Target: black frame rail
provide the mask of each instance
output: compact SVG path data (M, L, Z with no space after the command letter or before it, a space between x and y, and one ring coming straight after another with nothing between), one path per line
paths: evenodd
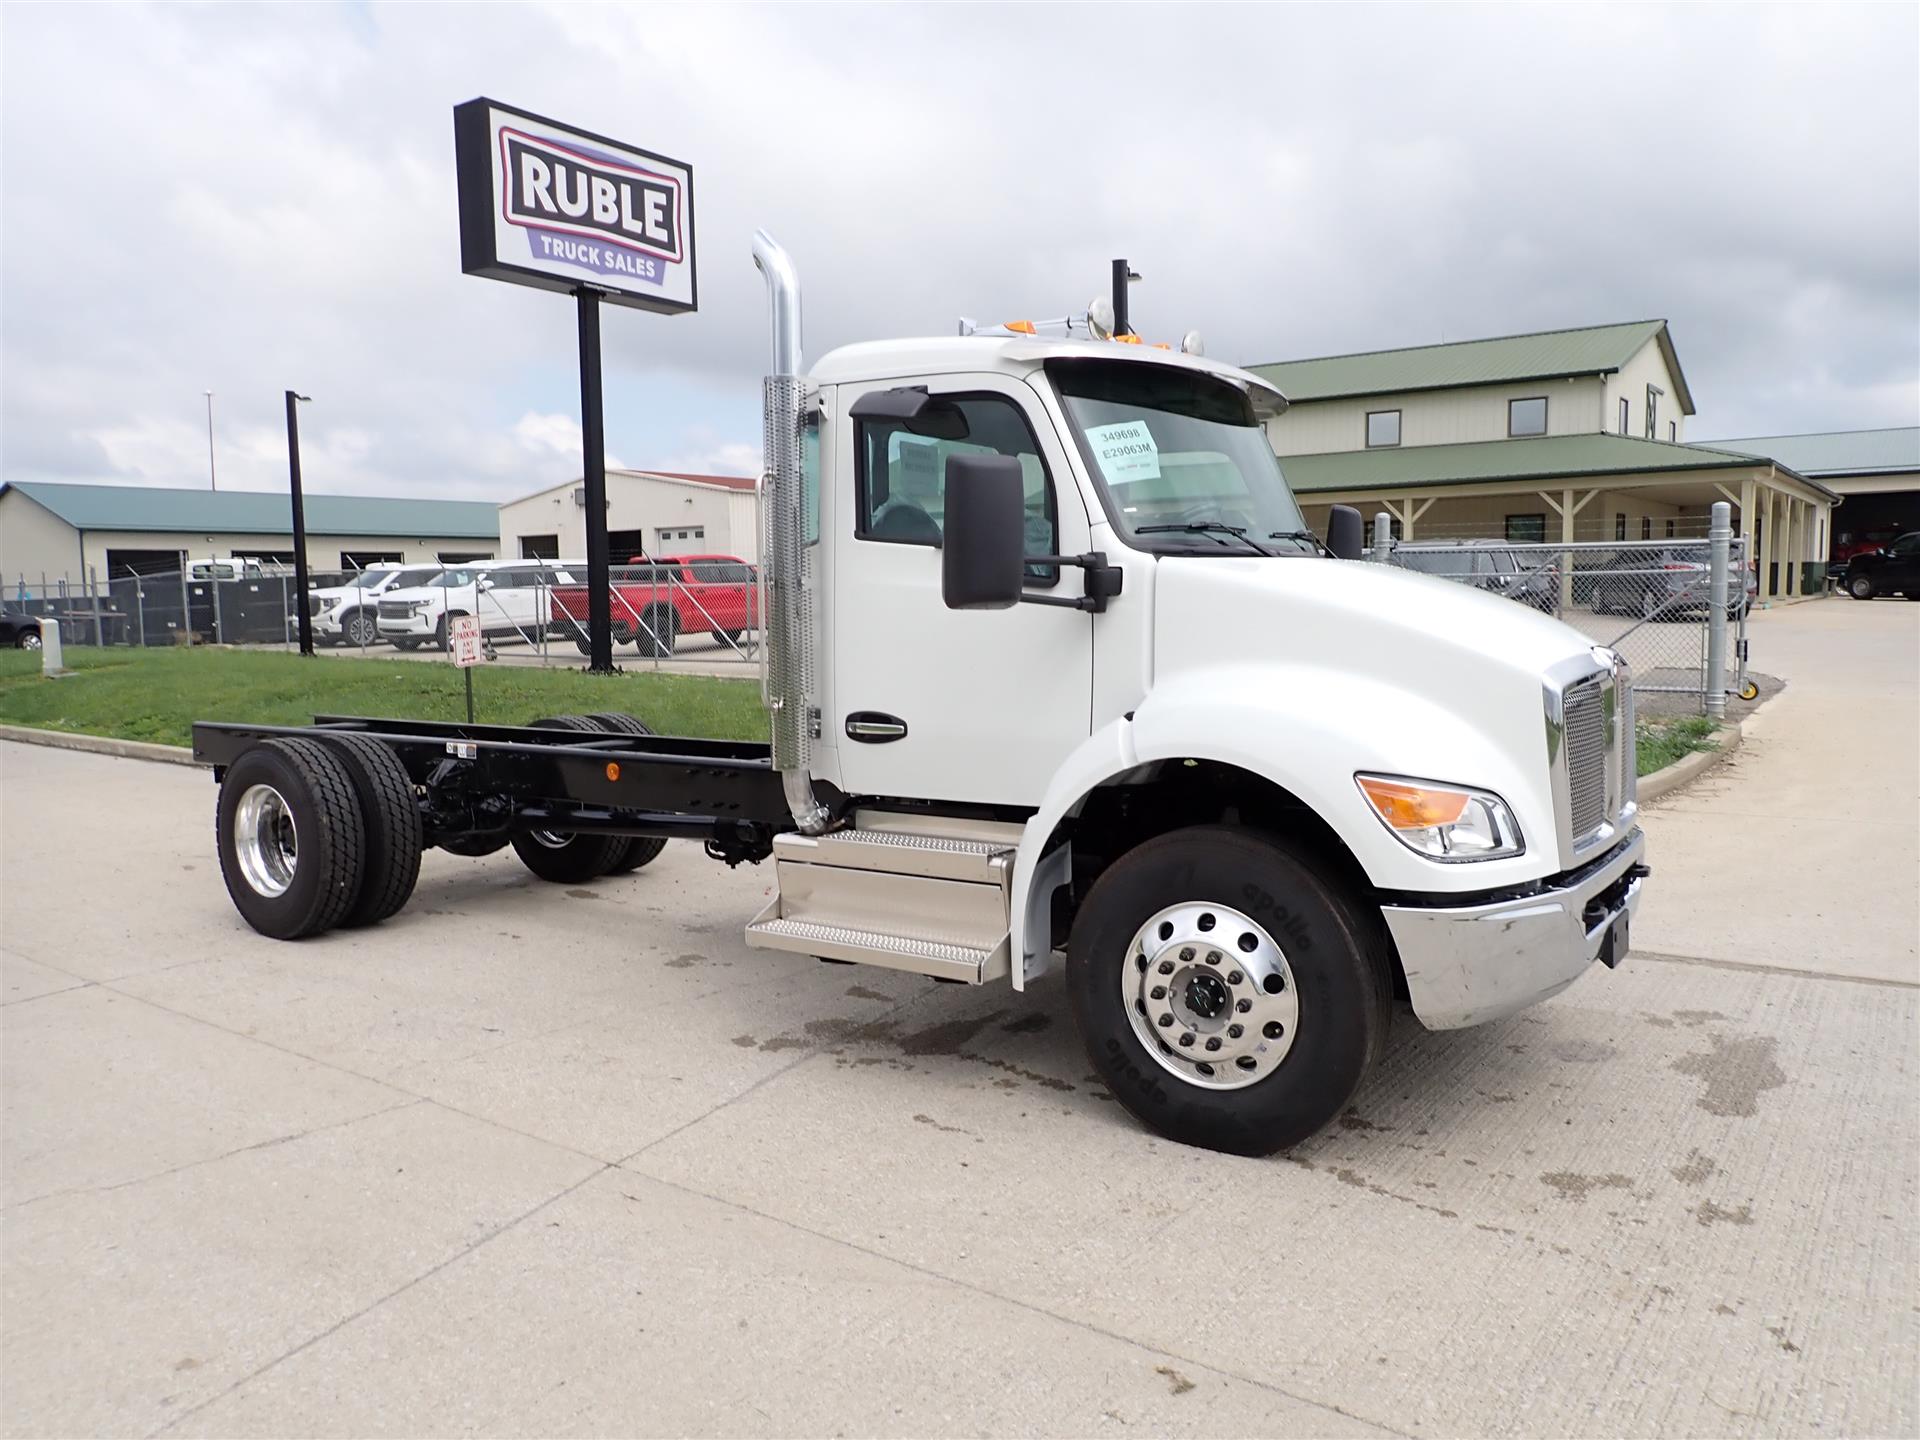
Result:
M310 727L198 722L193 727L193 755L219 773L257 742L280 737L312 739L330 733L356 733L389 745L418 789L423 823L429 845L535 830L704 839L710 854L731 864L766 858L774 834L793 825L767 743L614 734L597 735L558 729L343 716L317 716Z

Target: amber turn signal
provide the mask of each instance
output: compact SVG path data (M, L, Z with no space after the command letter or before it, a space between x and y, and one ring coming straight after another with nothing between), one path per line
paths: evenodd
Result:
M1471 798L1468 793L1370 777L1361 777L1357 783L1382 819L1395 831L1446 827L1460 820Z

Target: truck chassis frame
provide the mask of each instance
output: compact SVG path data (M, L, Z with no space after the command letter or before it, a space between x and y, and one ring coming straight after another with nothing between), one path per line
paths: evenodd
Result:
M309 726L274 726L201 722L193 726L193 757L214 767L216 781L250 747L264 740L355 733L390 747L414 784L427 847L502 842L518 832L564 832L704 841L708 854L731 865L759 861L771 854L774 835L794 827L768 744L623 734L589 735L562 729L322 715Z

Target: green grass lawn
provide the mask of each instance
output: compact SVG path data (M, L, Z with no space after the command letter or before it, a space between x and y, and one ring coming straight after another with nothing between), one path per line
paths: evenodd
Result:
M1708 717L1696 715L1639 722L1637 737L1637 774L1644 776L1666 767L1688 754L1718 748L1716 736L1717 723Z
M333 658L215 648L165 649L66 647L63 658L73 675L49 681L40 675L40 656L30 652L0 652L0 722L184 746L196 719L297 726L322 713L415 719L462 720L465 715L462 677L449 663ZM520 724L561 713L631 712L659 732L709 738L765 739L768 728L755 681L651 673L590 676L579 670L481 665L474 670L475 719L483 723Z
M0 722L185 746L195 719L297 725L320 713L449 720L464 719L462 678L450 664L390 659L321 658L220 648L166 649L67 647L64 659L74 674L58 680L42 679L38 654L0 650ZM519 725L544 716L614 710L631 712L662 733L729 739L765 739L768 728L755 681L639 672L591 677L582 671L482 665L473 672L477 721ZM1689 753L1716 748L1715 723L1702 715L1640 722L1637 771L1648 775Z

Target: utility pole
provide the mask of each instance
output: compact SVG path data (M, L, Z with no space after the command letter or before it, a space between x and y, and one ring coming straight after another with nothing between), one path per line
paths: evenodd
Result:
M289 389L284 392L288 435L294 559L298 624L299 654L312 658L314 652L308 591L308 571L297 415L297 404L311 400Z
M210 489L217 492L217 477L215 463L213 415L213 405L214 391L208 390L204 392L206 400L209 459L209 467Z

